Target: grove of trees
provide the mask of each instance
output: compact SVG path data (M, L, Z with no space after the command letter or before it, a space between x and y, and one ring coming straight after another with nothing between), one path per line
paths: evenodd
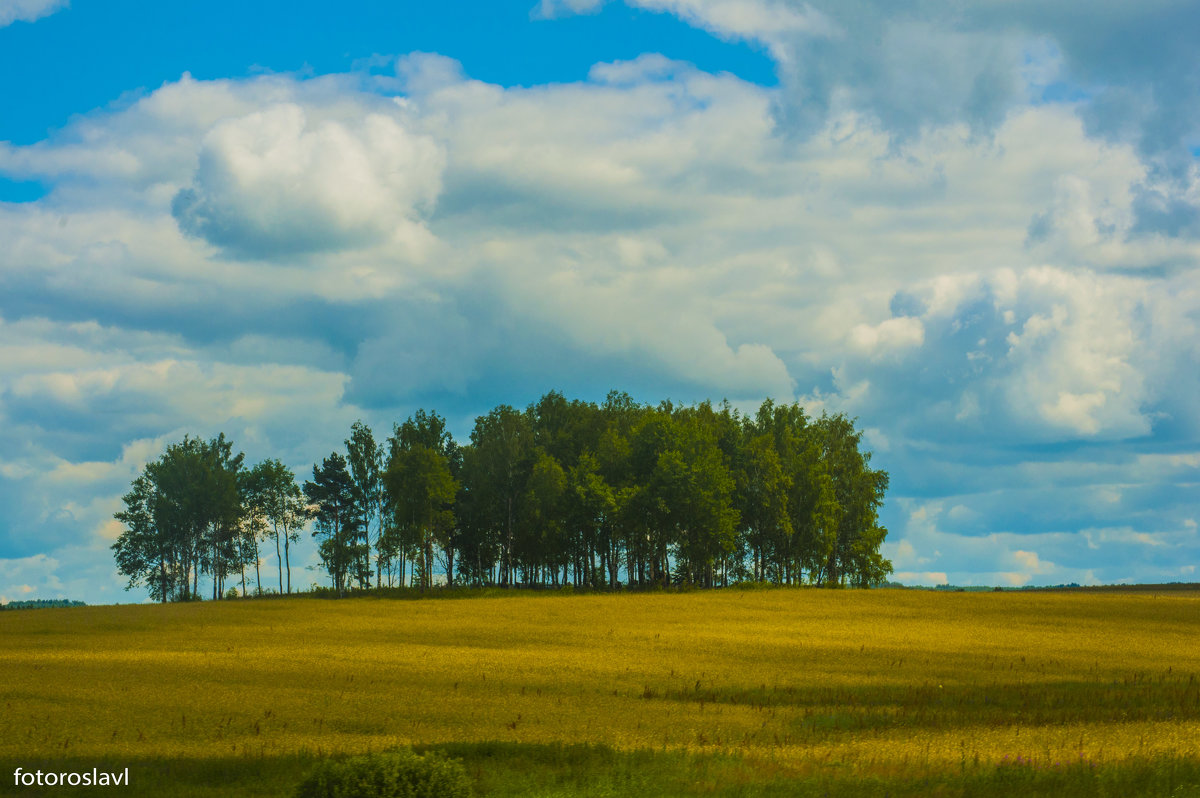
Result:
M201 597L201 582L216 600L236 581L245 595L249 568L260 593L265 550L274 552L279 593L291 592L290 546L306 527L317 540L320 560L336 593L392 586L474 585L582 587L604 589L680 584L711 587L744 581L862 587L882 584L893 568L879 551L886 534L877 517L888 483L888 473L873 468L852 421L842 414L808 417L800 406L765 401L752 416L722 405L639 405L625 393L611 392L602 404L571 400L553 391L522 411L504 404L477 418L468 443L456 443L440 414L419 410L378 443L368 425L356 421L341 451L323 458L303 484L277 459L248 467L223 434L209 441L186 437L143 468L115 517L127 527L113 547L119 572L163 602Z

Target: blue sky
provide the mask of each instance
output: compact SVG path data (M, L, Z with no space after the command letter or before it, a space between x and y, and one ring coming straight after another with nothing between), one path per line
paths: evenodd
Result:
M109 554L122 494L143 464L184 434L228 433L252 461L278 455L303 475L363 418L382 435L419 406L437 408L464 438L474 416L502 402L523 406L551 388L592 400L617 387L644 401L722 399L750 408L767 396L857 416L878 464L890 471L887 552L903 582L1007 585L1133 581L1195 581L1200 470L1200 168L1200 64L1193 54L1200 16L1192 3L906 3L769 0L559 0L467 4L221 4L0 0L0 360L0 600L61 596L99 602L144 599L122 591Z

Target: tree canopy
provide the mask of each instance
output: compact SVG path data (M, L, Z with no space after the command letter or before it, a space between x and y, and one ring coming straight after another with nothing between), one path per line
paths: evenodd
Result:
M361 420L352 426L344 454L335 451L312 468L313 478L299 487L292 472L276 459L245 469L224 435L207 442L188 436L142 470L115 517L127 527L113 547L119 571L162 601L198 597L201 574L210 578L217 599L229 574L253 565L261 589L259 541L275 540L281 593L288 545L309 520L330 585L340 594L377 587L396 584L431 588L434 584L571 585L600 589L679 584L713 587L741 581L864 587L882 584L893 568L879 551L888 531L878 523L889 474L874 468L853 420L841 414L809 417L799 405L764 401L755 413L743 415L727 403L641 405L615 391L600 404L570 399L552 391L523 411L504 404L477 418L467 443L457 444L439 413L421 409L395 427L384 445Z
M123 499L126 508L114 516L128 527L113 546L119 572L129 578L128 588L144 583L159 601L199 598L199 578L203 573L212 576L213 598L220 597L225 579L245 562L239 546L239 532L246 508L238 482L244 456L232 454L232 443L222 435L209 441L189 437L169 447L157 461L147 464Z

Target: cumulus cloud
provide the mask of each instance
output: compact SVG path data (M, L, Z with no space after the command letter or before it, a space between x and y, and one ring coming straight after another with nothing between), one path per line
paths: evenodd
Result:
M780 43L796 37L838 38L845 34L843 29L828 16L808 3L792 3L775 0L752 2L745 0L637 0L633 4L649 10L671 13L694 25L720 36L759 41L771 47L777 58L785 59L789 56Z
M5 0L0 5L0 28L19 21L31 22L52 14L68 5L68 0Z
M843 365L839 380L848 387L869 377L874 389L843 400L856 413L883 414L896 400L910 402L916 411L909 414L912 434L952 440L1004 439L1017 431L1025 440L1126 439L1147 435L1169 419L1190 429L1197 413L1178 407L1170 384L1180 378L1179 361L1195 357L1196 347L1186 338L1191 326L1179 313L1174 286L1119 275L1041 266L1018 270L1004 269L950 282L941 277L907 286L901 303L926 309L920 319L901 315L874 325L858 324L850 330L851 351L862 356ZM920 346L921 359L913 362L880 359L886 344ZM1155 341L1168 341L1161 350Z
M1192 44L1200 13L1188 0L1160 0L1151 7L1118 3L977 2L965 7L944 0L901 8L876 0L837 2L798 0L624 0L630 6L669 13L721 37L752 42L765 47L776 61L784 89L779 99L780 119L787 128L806 136L820 129L830 113L847 106L869 113L899 137L910 137L925 128L964 121L977 131L990 132L1016 105L1064 96L1079 102L1090 130L1134 143L1161 168L1178 175L1189 163L1187 147L1193 146L1200 128L1200 111L1191 100L1200 84L1200 70L1194 58ZM542 1L546 17L594 10L600 3Z
M391 240L417 252L429 245L429 235L419 218L431 208L439 191L443 158L437 146L428 138L411 134L395 118L369 113L352 127L334 119L314 120L297 104L282 104L216 125L203 140L194 181L175 196L171 210L185 232L202 238L234 256L273 257L367 246Z
M588 75L591 81L604 84L631 86L651 80L664 80L682 74L693 72L694 68L688 63L671 59L657 53L645 53L632 60L599 63L592 66Z
M44 554L38 554L30 557L20 558L0 559L0 604L35 596L43 598L66 598L61 592L62 584L55 574L58 564L55 559ZM45 593L46 589L52 592L48 597Z
M1142 328L1147 297L1139 296L1141 286L1119 277L1102 280L1089 275L1071 275L1057 270L1035 269L1024 275L1024 292L1042 306L1027 315L1021 329L1008 332L1006 358L1020 377L1007 383L1010 405L1062 430L1093 437L1099 433L1128 437L1150 432L1150 420L1145 411L1145 375L1133 360L1139 340L1148 340Z
M924 328L920 319L911 317L898 317L883 321L876 325L858 324L850 332L850 343L853 348L873 358L888 353L896 353L920 347L924 341Z
M1004 530L979 535L955 533L956 523L945 510L945 501L897 501L898 516L891 529L895 535L884 544L884 554L892 558L898 580L905 583L1020 586L1030 584L1112 584L1121 581L1161 582L1181 580L1180 564L1192 562L1200 551L1200 544L1183 530L1143 532L1127 527L1048 530L1034 533ZM1112 559L1097 558L1098 549L1114 555ZM1015 496L1008 494L1005 500L1012 501ZM1046 501L1053 501L1047 490Z

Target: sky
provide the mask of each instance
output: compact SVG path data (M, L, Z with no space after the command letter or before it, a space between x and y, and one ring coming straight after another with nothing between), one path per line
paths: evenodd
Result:
M1200 58L1200 6L1188 1L921 0L521 0L448 4L83 0L0 0L0 601L60 597L102 603L147 600L117 575L109 547L122 530L112 516L141 467L185 435L228 435L251 463L278 456L303 478L364 419L381 439L418 407L438 410L462 440L477 416L504 402L522 408L549 390L597 402L615 388L647 403L722 400L753 410L765 397L856 417L874 464L892 476L882 516L896 579L907 584L1020 585L1193 581L1200 554ZM300 571L299 584L323 581L319 571ZM310 540L299 559L316 562Z

